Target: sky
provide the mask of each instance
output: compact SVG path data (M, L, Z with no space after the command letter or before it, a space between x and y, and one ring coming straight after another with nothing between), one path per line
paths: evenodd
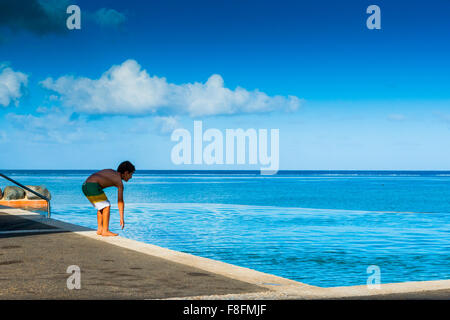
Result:
M237 165L174 165L170 153L176 143L170 139L173 131L182 127L193 133L194 121L201 120L204 129L213 128L225 133L226 129L279 129L279 170L450 170L450 0L417 1L284 1L221 1L167 1L0 0L0 169L90 169L115 168L122 160L130 160L140 169L259 169L260 165L249 164ZM81 29L69 30L66 25L68 5L77 4L81 11ZM365 23L372 14L365 11L371 4L380 7L381 29L369 29Z

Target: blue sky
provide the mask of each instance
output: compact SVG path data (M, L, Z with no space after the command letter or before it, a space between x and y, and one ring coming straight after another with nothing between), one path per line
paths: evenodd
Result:
M91 169L116 166L121 160L129 159L142 169L258 169L260 166L175 166L170 160L170 152L175 143L170 140L171 131L180 126L192 131L194 120L202 120L204 128L280 129L280 169L359 170L450 170L450 2L442 0L424 1L126 1L74 1L36 0L10 5L0 0L0 80L0 169ZM70 3L79 5L82 15L81 30L67 30L65 9ZM381 8L381 30L368 30L366 8L373 3Z

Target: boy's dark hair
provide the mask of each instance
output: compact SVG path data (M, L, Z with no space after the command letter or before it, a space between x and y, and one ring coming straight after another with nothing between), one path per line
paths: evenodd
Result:
M118 167L117 171L122 174L126 172L127 170L130 174L131 173L135 172L135 167L132 163L128 161L123 161Z

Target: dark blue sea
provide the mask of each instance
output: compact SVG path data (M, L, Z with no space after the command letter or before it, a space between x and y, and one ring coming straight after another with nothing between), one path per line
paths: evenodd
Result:
M261 176L258 171L137 171L132 180L125 184L125 229L120 231L117 204L117 189L111 188L104 190L112 203L111 230L129 238L188 253L222 261L318 286L328 287L366 284L369 276L366 269L373 264L381 270L381 283L450 279L450 171L281 171L275 176ZM81 192L81 184L94 171L74 170L60 171L5 170L1 172L24 184L45 185L52 193L52 217L96 229L96 212ZM10 184L5 180L0 180L0 188Z

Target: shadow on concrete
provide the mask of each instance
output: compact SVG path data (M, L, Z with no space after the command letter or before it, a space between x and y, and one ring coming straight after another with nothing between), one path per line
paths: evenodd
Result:
M91 229L55 220L48 220L43 216L34 216L30 219L30 215L13 215L1 212L0 213L0 238L17 237L22 237L40 234L57 233L77 231L91 231ZM40 222L40 220L52 223L52 225Z

